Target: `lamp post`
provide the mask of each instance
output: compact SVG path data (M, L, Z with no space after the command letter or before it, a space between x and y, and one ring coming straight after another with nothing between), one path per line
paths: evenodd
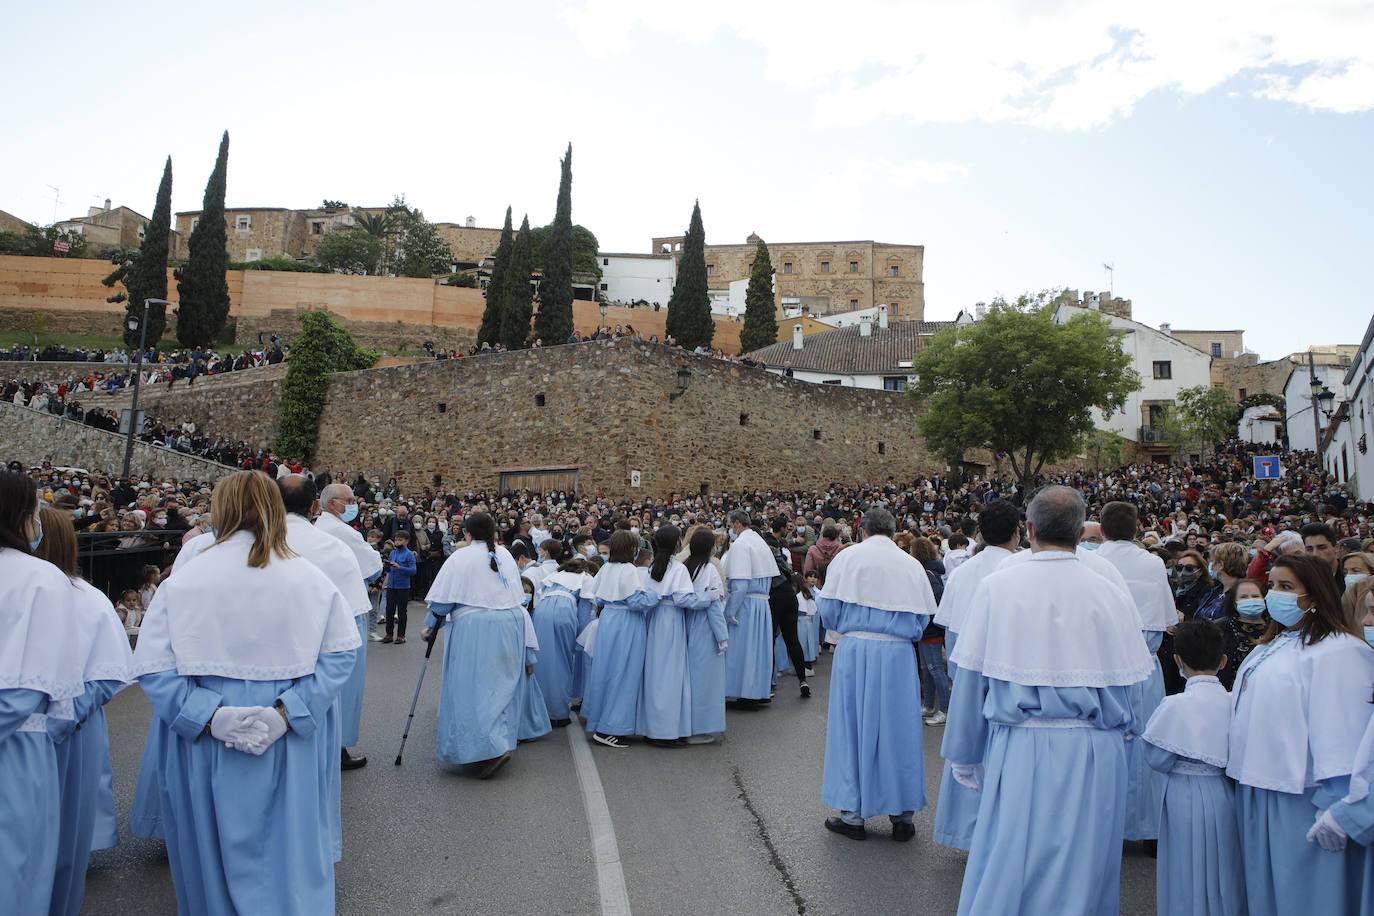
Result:
M1316 377L1313 355L1309 348L1309 379L1314 423L1315 445L1319 465L1324 469L1324 450L1322 445L1320 417L1323 413L1330 419L1334 416L1331 407L1336 395Z
M140 342L136 357L134 376L134 386L128 423L125 452L121 477L127 483L129 475L138 409L141 378L141 366L146 345L146 333L150 304L157 303L165 307L172 304L166 300L151 298L145 299L142 320L133 314L129 316L127 325L130 330L138 329L140 333Z
M608 306L604 299L599 303L600 322L598 330L598 335L604 329L605 321L608 311Z

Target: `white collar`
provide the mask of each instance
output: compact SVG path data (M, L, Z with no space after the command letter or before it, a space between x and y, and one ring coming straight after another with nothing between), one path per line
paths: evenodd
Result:
M1180 756L1223 768L1227 766L1229 757L1228 742L1231 714L1231 696L1215 676L1196 676L1188 679L1184 693L1165 698L1151 717L1142 735L1144 740L1155 746Z
M855 604L882 610L932 615L936 612L936 602L926 569L916 559L896 545L890 538L882 535L871 535L859 544L840 551L827 568L826 583L821 598L848 604Z
M457 550L446 559L426 597L427 604L453 604L470 607L496 609L523 607L524 591L520 581L521 573L514 559L505 547L497 545L494 553L498 568L495 573L490 567L492 558L484 542L476 542Z
M772 579L779 574L777 563L772 552L759 534L751 529L747 529L735 538L721 560L726 579Z

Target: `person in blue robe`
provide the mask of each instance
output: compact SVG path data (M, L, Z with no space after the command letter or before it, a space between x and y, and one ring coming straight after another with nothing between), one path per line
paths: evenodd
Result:
M575 692L574 665L577 657L576 640L579 631L579 596L583 578L579 571L556 572L546 580L533 615L534 628L540 646L534 672L549 717L556 728L569 725L571 714L570 704L573 697L580 696L580 690Z
M675 526L668 524L655 529L652 537L653 563L649 569L640 569L644 587L657 598L657 605L646 614L645 660L636 732L653 743L676 743L692 736L691 685L688 674L688 657L686 605L700 603L685 566L674 555L680 546L681 534Z
M914 837L913 815L926 804L920 694L915 644L935 610L935 599L922 565L892 542L896 522L889 511L877 507L866 512L862 522L863 542L840 552L828 567L825 589L816 599L825 627L841 634L832 664L821 802L841 813L824 821L827 829L853 839L866 838L865 818L888 814L894 840L907 841Z
M731 544L721 561L728 592L724 611L727 622L729 648L726 654L726 697L739 699L742 705L751 706L771 699L773 670L773 632L768 597L773 580L778 574L777 564L770 549L759 534L750 527L751 518L744 510L733 510L727 518Z
M714 735L725 730L725 691L726 673L725 658L728 647L728 635L722 598L724 585L710 558L715 547L715 535L709 528L702 527L693 532L689 540L689 555L684 563L695 590L694 599L684 602L687 628L688 676L691 687L691 735L687 740L689 744L705 744L714 741Z
M536 676L540 653L537 646L531 646L527 644L525 648L525 666L518 690L519 720L517 731L517 741L535 740L549 733L552 727L542 689ZM526 578L522 578L522 585L526 592L524 608L528 608L533 602L533 584ZM526 632L534 632L537 644L537 629L527 609L525 615Z
M595 636L594 661L588 673L582 712L586 720L585 726L595 742L606 747L623 748L628 746L623 739L637 731L642 693L647 635L646 614L658 605L658 597L645 589L638 571L633 562L639 549L638 538L629 532L617 530L608 541L610 551L609 562L597 573L591 589L600 609Z

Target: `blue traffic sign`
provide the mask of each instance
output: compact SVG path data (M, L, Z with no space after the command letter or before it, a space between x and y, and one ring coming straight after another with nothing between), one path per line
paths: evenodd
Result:
M1280 464L1277 456L1258 456L1253 458L1254 477L1260 480L1267 479L1276 480L1280 478Z

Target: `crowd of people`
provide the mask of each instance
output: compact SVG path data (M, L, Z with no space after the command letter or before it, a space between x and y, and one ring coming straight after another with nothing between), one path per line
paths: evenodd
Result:
M803 703L823 651L831 653L823 802L839 812L824 827L851 840L868 838L867 819L888 816L893 840L910 841L927 796L922 727L944 728L934 840L969 852L959 912L1115 912L1123 842L1156 851L1160 913L1354 912L1374 900L1374 804L1361 789L1373 775L1370 699L1374 684L1374 505L1354 500L1305 453L1282 453L1282 480L1257 483L1249 473L1255 447L1232 441L1197 466L1142 465L1053 475L1033 486L951 470L909 481L815 491L678 494L638 502L572 493L484 493L402 488L398 478L291 466L261 455L218 482L116 478L69 468L12 466L0 482L0 564L6 564L0 678L0 790L25 813L0 829L33 841L28 855L0 865L33 908L76 912L88 850L109 839L102 704L136 678L155 709L130 825L137 835L165 837L180 906L187 911L282 910L287 893L329 913L339 844L339 773L367 763L356 749L368 645L405 646L410 602L426 603L420 638L444 655L436 758L489 779L509 761L518 743L578 722L597 746L620 751L639 741L671 748L714 742L727 729L726 709L767 709L790 670ZM58 601L47 596L76 574L76 530L105 532L134 548L154 529L170 547L134 589ZM258 838L251 848L202 842L203 825ZM224 619L212 612L227 588L244 597ZM97 750L62 750L73 734ZM98 817L54 816L73 805ZM46 627L31 628L41 595ZM217 767L234 777L206 783Z
M74 371L66 380L38 381L12 377L5 385L3 396L6 401L59 413L66 407L69 395L94 392L110 393L133 385L136 366L132 355L125 351L68 351L48 348L39 359L92 363L90 371ZM256 350L246 349L236 354L222 354L214 350L198 348L181 351L161 351L149 348L144 354L140 382L144 386L165 383L170 387L183 378L190 387L198 377L245 370L280 363L289 358L289 348L274 345ZM15 347L8 353L11 359L23 359L24 348Z
M575 329L562 344L572 344L596 341L615 341L623 339L644 340L651 343L659 343L671 347L678 347L675 337L665 334L662 338L655 332L646 337L629 323L601 327L590 333ZM508 352L508 348L502 343L491 344L487 343L475 344L462 353L456 349L435 348L431 341L426 341L424 347L427 356L436 359L450 359L476 356L494 353ZM745 355L727 353L723 348L699 346L692 351L696 354L746 366L760 365ZM531 348L540 348L554 344L546 344L541 338L533 340Z

